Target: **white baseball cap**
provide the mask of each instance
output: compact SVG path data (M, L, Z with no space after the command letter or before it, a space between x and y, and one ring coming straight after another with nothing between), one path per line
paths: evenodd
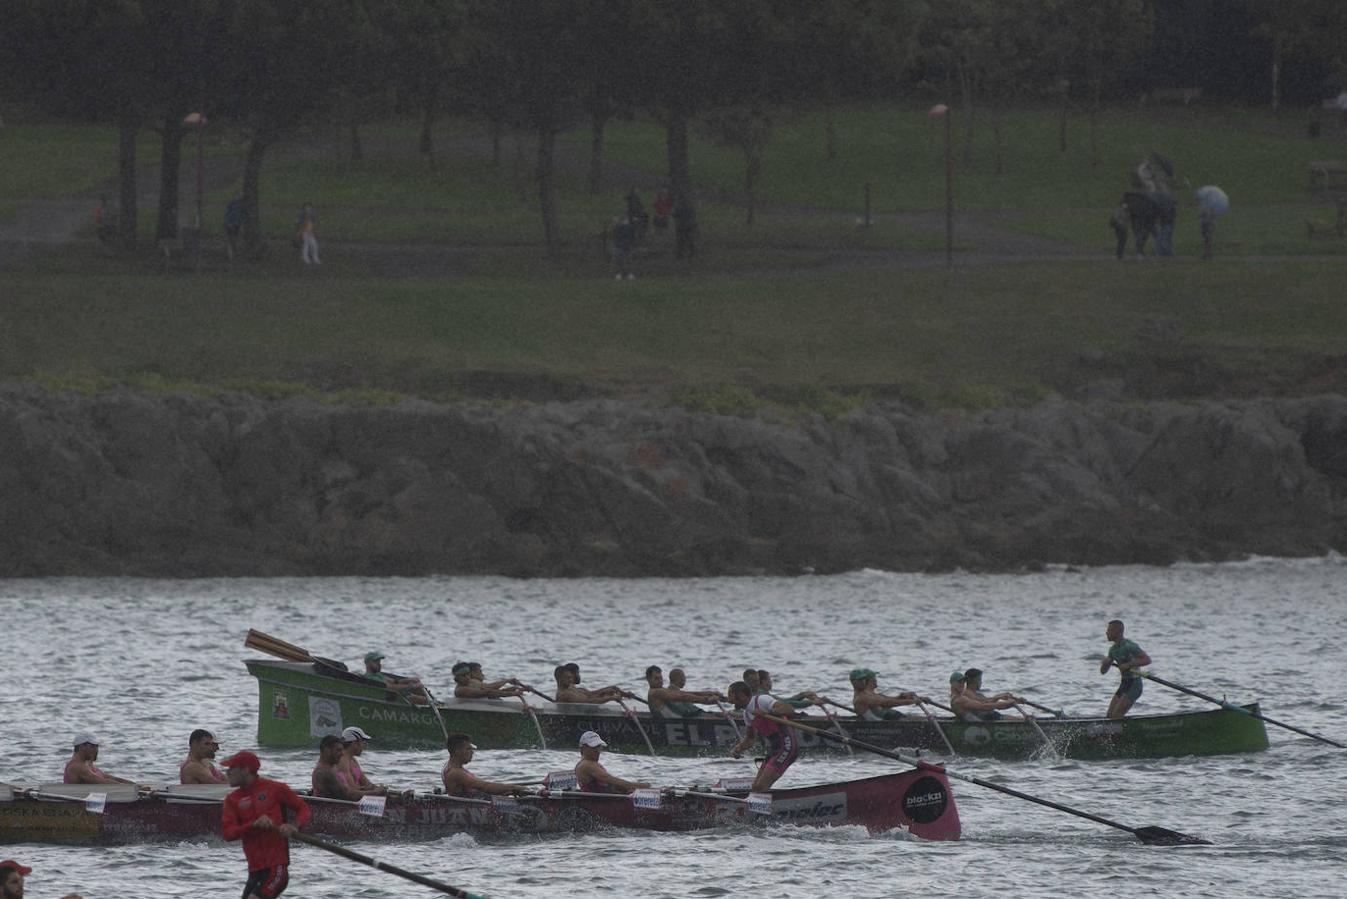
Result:
M580 747L604 747L608 745L595 731L586 731L581 736L579 740Z
M368 741L372 739L363 729L353 726L343 730L341 734L341 739L346 743L354 742L358 739Z
M77 748L84 744L91 744L96 746L100 745L100 741L94 734L87 732L83 732L75 735L73 739L73 748Z

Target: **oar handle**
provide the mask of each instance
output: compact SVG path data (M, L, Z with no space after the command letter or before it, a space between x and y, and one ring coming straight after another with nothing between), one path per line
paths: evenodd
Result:
M1059 718L1066 717L1064 711L1059 709L1055 709L1024 699L1023 704L1035 709L1051 714Z
M546 694L531 686L526 688L531 692L552 703L556 704L556 699L553 697Z
M296 832L290 838L382 871L392 874L460 899L484 899L479 895L376 860L370 857L343 847L316 838L301 832Z

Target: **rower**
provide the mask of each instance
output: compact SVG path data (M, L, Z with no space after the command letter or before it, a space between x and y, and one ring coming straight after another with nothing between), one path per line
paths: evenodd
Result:
M364 794L349 785L349 777L343 773L339 774L338 767L344 755L344 745L340 736L329 734L321 738L319 750L319 759L311 774L311 792L315 797L353 801L359 801Z
M226 841L242 840L249 876L241 899L276 899L288 885L289 861L289 837L310 821L310 808L289 786L281 782L259 777L260 761L254 753L242 751L223 761L229 784L236 788L224 798L221 819L222 835Z
M523 691L513 679L487 684L472 677L472 663L461 661L453 666L452 672L455 682L455 698L480 698L493 699L523 696Z
M372 783L364 773L357 759L362 754L366 743L372 739L363 729L353 726L342 730L343 755L336 765L337 778L344 780L346 786L362 795L388 795L388 787Z
M849 673L849 680L853 688L852 705L858 718L869 721L874 721L905 717L902 712L897 711L896 706L913 705L926 700L912 692L905 692L895 695L887 695L877 691L877 672L867 668L856 668Z
M761 692L758 680L758 670L753 668L746 668L743 672L742 677L742 681L749 686L750 690L755 694Z
M467 662L469 669L469 678L488 689L500 689L508 685L513 685L526 691L532 688L513 677L506 678L491 682L487 682L480 662Z
M89 733L83 733L73 737L73 754L65 765L63 781L66 784L86 784L90 785L109 784L130 784L132 781L106 774L93 764L97 760L99 752L99 739Z
M445 795L469 798L478 798L491 795L507 795L518 796L527 794L527 789L521 785L493 782L476 777L464 767L472 760L476 747L466 733L449 734L446 740L449 758L442 770L442 779Z
M1124 717L1142 693L1142 678L1134 674L1135 670L1152 663L1149 655L1134 642L1124 637L1124 622L1115 618L1107 624L1106 635L1111 644L1107 654L1100 666L1101 675L1106 673L1111 665L1117 667L1121 675L1119 686L1110 702L1107 713L1108 719L1119 719Z
M0 899L23 899L25 887L24 879L32 873L32 868L21 864L11 859L0 861ZM74 893L69 893L61 899L82 899L81 895Z
M426 704L423 686L419 678L398 676L382 671L382 661L386 656L380 651L371 651L364 655L365 671L363 677L381 683L413 704Z
M969 668L963 674L963 689L957 697L952 699L951 707L957 716L967 721L993 721L1002 718L1001 710L1011 708L1024 700L1007 692L998 693L993 696L985 696L980 692L982 673L981 669Z
M780 717L789 717L796 712L794 707L767 694L754 694L748 684L740 681L729 686L728 695L735 707L742 710L749 730L742 739L731 748L731 756L738 758L761 737L769 743L768 757L760 767L751 787L752 792L761 792L769 789L795 760L798 754L798 740L794 729L760 717L757 713L763 712Z
M613 685L597 690L591 690L578 686L578 667L573 664L558 666L554 670L554 677L556 681L556 702L561 703L583 703L598 704L630 698L631 694Z
M574 768L577 786L580 791L592 793L622 793L629 794L640 788L648 788L649 784L642 782L633 782L625 780L609 773L599 761L601 751L607 744L595 731L586 731L581 735L579 743L581 759Z
M965 688L965 677L963 671L955 671L950 675L949 682L949 690L950 702L951 708L956 699L961 696Z
M803 691L788 697L779 697L773 694L773 684L771 676L767 670L759 669L756 673L758 686L757 692L767 695L796 709L800 709L812 705L819 704L823 701L814 691Z
M196 728L189 736L189 755L180 766L180 783L185 785L194 784L225 784L225 775L213 762L219 745L210 731Z
M646 668L645 677L648 685L647 702L651 714L659 717L672 718L697 717L705 711L694 703L714 703L722 698L719 693L712 691L688 691L684 689L685 678L681 669L673 669L670 673L671 685L676 672L679 676L679 684L675 686L665 687L662 669L655 664Z

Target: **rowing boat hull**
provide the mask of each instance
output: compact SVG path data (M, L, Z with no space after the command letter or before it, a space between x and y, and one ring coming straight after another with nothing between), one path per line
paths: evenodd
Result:
M640 807L631 797L568 793L518 799L456 800L438 796L390 797L380 818L359 813L354 803L311 801L312 821L305 831L323 837L369 841L408 841L438 839L461 832L477 835L521 835L583 832L609 828L686 831L736 825L863 826L873 834L902 828L923 839L954 840L960 837L960 821L948 780L940 769L926 765L909 771L859 780L772 791L771 815L750 811L741 791L707 796L662 796L658 808ZM21 842L114 844L220 838L220 799L228 788L173 795L136 796L133 789L108 788L108 799L101 815L87 810L81 796L95 788L45 788L61 791L62 799L0 793L0 844Z
M372 683L343 673L325 674L309 663L251 660L246 663L259 686L258 742L267 746L313 746L325 735L356 724L374 735L380 746L443 748L443 731L429 708L412 705ZM574 747L582 733L593 729L615 749L646 753L646 736L660 755L721 754L739 739L733 724L716 714L687 719L661 719L642 712L629 715L612 706L553 704L535 708L536 719L522 712L518 700L449 700L440 707L447 730L469 733L481 749L538 748L540 729L548 747ZM1077 759L1151 758L1260 751L1269 748L1264 722L1234 711L1216 707L1208 711L1133 716L1117 721L1099 718L1037 719L1058 756ZM1045 755L1043 738L1030 723L1014 717L992 722L966 722L942 717L939 724L959 755L1015 760ZM847 736L886 748L946 753L941 736L923 716L870 722L848 717L836 719ZM799 739L804 750L841 750L836 743L802 732ZM818 718L812 724L827 728L828 723Z

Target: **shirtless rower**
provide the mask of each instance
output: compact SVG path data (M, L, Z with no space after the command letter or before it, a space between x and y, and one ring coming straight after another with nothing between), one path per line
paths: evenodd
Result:
M500 689L507 685L517 686L526 691L532 688L523 683L516 678L512 677L490 682L486 681L482 666L479 662L472 661L467 663L469 667L469 677L480 685L490 689Z
M554 677L556 681L556 702L561 703L581 703L598 704L626 699L633 695L615 686L605 687L599 690L591 690L578 686L578 666L562 665L554 669Z
M794 707L763 693L754 694L748 684L740 681L729 686L728 697L737 709L742 709L748 733L730 749L732 757L738 758L761 737L769 743L769 754L759 769L751 788L754 793L767 790L782 776L798 755L798 738L794 729L760 717L761 712L788 719L796 711Z
M455 698L484 698L491 699L523 696L524 691L521 686L513 679L487 684L472 677L472 664L460 661L453 666L452 672L455 682Z
M680 685L665 687L662 669L658 666L652 665L645 670L645 677L648 685L647 702L651 715L669 718L695 717L705 712L694 703L714 703L723 698L720 694L714 691L688 691L684 689L685 683L681 669L674 669L670 673L670 682L672 683L675 671L680 675Z
M1002 718L1001 710L1012 708L1017 703L1023 703L1023 699L1007 692L998 693L992 696L985 696L980 692L982 673L981 669L971 668L964 672L963 689L959 695L951 700L951 707L957 716L967 721L992 721Z
M627 781L608 772L599 760L602 749L607 745L596 732L587 731L581 735L579 743L581 759L576 765L574 769L578 789L584 792L599 793L622 793L629 794L639 788L649 788L649 783Z
M203 729L196 729L189 735L189 755L180 766L180 783L185 785L192 784L222 784L226 782L225 774L213 763L219 745L211 732Z
M415 677L405 677L383 672L382 661L386 656L380 651L371 651L364 655L365 672L363 676L370 680L382 683L390 690L397 693L413 704L427 704L421 680Z
M389 789L385 786L372 783L364 773L357 758L363 753L366 743L372 739L363 729L353 726L342 731L343 754L336 766L337 777L343 779L347 787L358 792L362 795L388 795Z
M955 671L950 675L949 682L949 697L951 708L956 699L961 696L965 688L965 679L963 671Z
M478 778L467 770L465 766L472 761L476 747L465 733L454 733L447 736L446 745L449 752L449 758L442 770L442 779L445 795L472 798L487 795L526 795L529 791L521 785L494 782Z
M858 718L871 721L904 717L902 712L897 711L896 706L913 705L927 700L912 692L905 692L895 695L887 695L879 692L877 686L877 672L867 668L856 668L849 673L849 680L853 688L852 705Z
M93 764L97 760L99 752L99 739L92 734L83 733L73 737L73 754L65 765L63 780L64 784L84 784L88 785L111 784L132 784L132 781L106 774Z
M338 766L344 755L344 744L339 736L330 734L321 738L319 750L319 759L311 774L311 790L315 797L353 801L359 801L364 794L349 785L349 777L338 775Z
M758 680L758 670L753 668L748 668L743 671L742 678L742 682L749 686L750 690L755 694L761 692Z
M1101 674L1105 674L1110 666L1117 667L1121 675L1120 685L1109 703L1107 718L1116 719L1124 717L1142 693L1143 679L1134 673L1137 669L1151 664L1151 658L1138 644L1124 637L1124 622L1115 618L1107 624L1106 635L1111 645L1100 667Z

